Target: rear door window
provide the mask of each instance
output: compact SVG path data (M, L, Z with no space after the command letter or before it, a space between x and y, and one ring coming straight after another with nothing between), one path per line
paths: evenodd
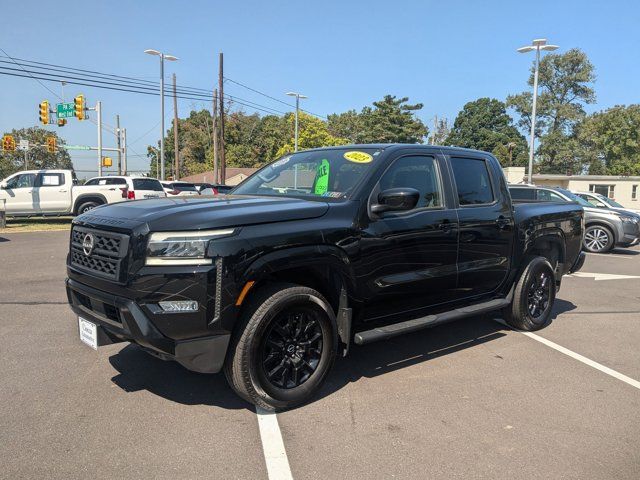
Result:
M162 192L163 188L161 184L158 180L153 179L141 178L133 179L133 186L134 190L158 191Z
M458 198L460 206L467 206L491 204L495 199L488 167L487 162L483 159L461 158L452 158L451 163L458 194Z
M554 192L547 190L541 189L537 191L537 199L541 201L558 202L566 202L566 200L559 195Z
M64 178L62 173L42 173L38 175L36 186L41 187L51 187L60 186L64 184Z

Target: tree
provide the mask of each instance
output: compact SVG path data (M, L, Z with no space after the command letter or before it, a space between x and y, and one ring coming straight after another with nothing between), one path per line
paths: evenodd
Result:
M625 106L616 106L604 111L595 113L584 120L577 128L577 140L580 144L584 152L588 152L583 161L589 165L589 173L594 174L631 175L640 175L640 104Z
M540 144L537 152L540 159L541 169L550 173L563 172L569 163L580 171L580 152L572 149L579 145L575 140L574 128L585 116L584 105L595 103L595 93L591 85L595 80L594 68L585 53L578 49L572 49L563 54L548 54L540 61L539 78L540 95L538 96L535 135L540 138ZM519 117L519 126L528 131L531 127L531 115L532 93L528 91L507 97L507 105L515 110ZM533 65L528 83L533 87L534 79L534 68Z
M327 125L323 120L303 112L299 112L299 131L298 146L299 150L337 145L343 145L349 143L347 139L333 136L328 130ZM295 119L294 114L289 113L284 116L284 119L289 128L290 135L286 143L279 148L276 156L280 156L294 151L295 143L294 135L295 123Z
M463 108L455 119L453 127L445 142L445 144L481 150L494 153L503 166L520 165L526 164L527 141L515 126L512 119L506 112L506 105L498 100L485 97L465 104Z
M386 95L382 100L373 102L373 107L367 106L362 109L360 113L352 110L339 114L333 114L328 116L328 130L334 136L347 139L350 143L422 143L428 134L428 128L421 120L416 117L415 112L423 108L423 104L408 104L408 97L397 98L391 95Z
M17 130L13 130L9 133L13 135L17 142L20 140L28 140L30 144L30 150L27 152L29 169L73 169L73 165L67 149L59 148L66 143L56 132L37 127L30 127ZM0 151L0 178L3 178L25 168L25 151L17 150L14 152L6 152ZM46 137L54 136L59 149L54 153L49 153L46 148Z

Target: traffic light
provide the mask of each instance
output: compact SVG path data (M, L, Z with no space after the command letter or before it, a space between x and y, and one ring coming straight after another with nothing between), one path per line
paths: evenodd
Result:
M56 137L52 136L47 136L46 139L47 151L50 153L55 153L57 148L57 144Z
M49 122L49 102L45 100L39 104L39 119L42 124L47 125Z
M2 150L5 151L11 151L11 152L15 151L16 147L16 143L14 137L11 135L4 135L2 139Z
M102 166L105 167L111 167L112 165L112 158L110 157L103 157L102 160Z
M84 95L80 94L74 98L74 113L75 117L79 120L86 120L85 105L85 100Z
M58 117L57 122L58 127L62 127L66 125L67 124L67 120L64 118L59 118Z

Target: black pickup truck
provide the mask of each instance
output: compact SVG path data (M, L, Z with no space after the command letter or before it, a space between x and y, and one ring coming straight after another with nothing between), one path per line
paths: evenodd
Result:
M465 149L415 145L361 145L310 150L288 155L261 169L228 194L216 197L152 199L101 206L73 220L66 283L69 302L78 319L80 339L92 347L129 340L159 358L175 360L190 370L214 373L223 369L232 388L244 399L269 410L291 407L306 402L323 383L337 354L346 355L350 347L384 339L448 321L498 310L514 328L536 331L550 321L552 306L563 275L578 270L585 260L581 248L584 226L582 207L572 204L513 204L500 166L491 154Z

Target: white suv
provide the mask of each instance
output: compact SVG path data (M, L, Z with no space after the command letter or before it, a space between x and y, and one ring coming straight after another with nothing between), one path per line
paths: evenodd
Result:
M166 197L167 196L161 184L157 179L144 177L116 176L105 176L101 177L95 177L90 179L84 184L85 186L98 185L114 185L122 191L122 199L131 200Z

